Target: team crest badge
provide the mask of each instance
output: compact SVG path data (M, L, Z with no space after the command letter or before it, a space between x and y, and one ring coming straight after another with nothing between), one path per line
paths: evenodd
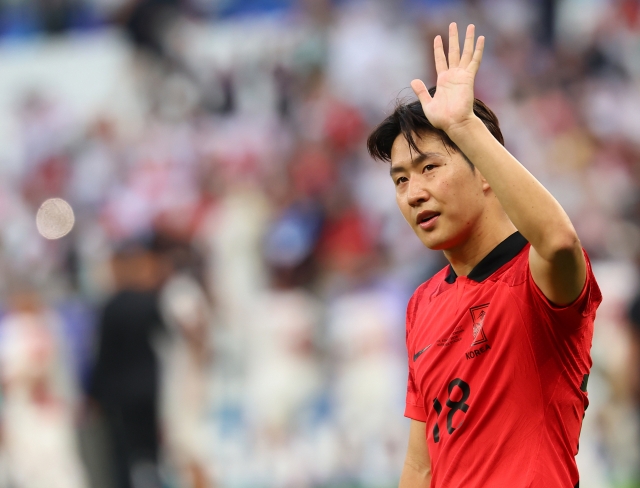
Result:
M473 341L471 346L475 346L487 342L488 340L483 329L483 326L489 304L490 303L485 304L470 308L470 312L472 317L473 323Z

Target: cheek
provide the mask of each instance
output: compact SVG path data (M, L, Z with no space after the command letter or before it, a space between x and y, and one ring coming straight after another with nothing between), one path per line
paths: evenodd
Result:
M475 181L468 178L459 177L443 180L438 186L438 191L441 196L441 201L446 207L450 216L458 218L469 218L476 213L481 204L482 194L481 189L477 188Z
M411 223L409 219L410 213L410 209L405 197L396 193L396 202L399 209L403 216L407 222Z

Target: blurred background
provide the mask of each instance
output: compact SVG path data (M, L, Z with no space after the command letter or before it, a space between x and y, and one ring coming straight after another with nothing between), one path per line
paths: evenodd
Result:
M397 210L387 165L369 160L364 143L369 130L393 110L396 99L411 99L409 80L418 77L435 84L431 46L434 35L447 33L448 22L475 23L488 42L475 93L498 113L508 147L566 208L590 256L605 299L598 312L592 353L594 361L578 458L583 488L640 487L640 301L636 302L640 256L640 0L1 0L0 5L0 488L396 487L406 448L409 421L403 417L406 371L404 316L407 300L416 287L444 265L442 254L425 250ZM41 203L52 196L66 199L75 211L75 227L62 239L48 241L38 234L34 218Z

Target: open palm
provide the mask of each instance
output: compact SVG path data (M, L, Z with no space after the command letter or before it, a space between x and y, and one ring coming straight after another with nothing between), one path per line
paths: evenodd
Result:
M475 76L479 68L484 48L484 37L480 36L475 44L475 27L471 24L467 28L463 51L461 56L459 46L458 31L456 23L451 23L449 27L449 44L448 63L445 55L441 36L437 36L434 40L434 54L437 77L436 93L432 98L422 80L413 80L410 85L418 97L426 116L432 125L447 132L454 128L462 126L473 118L474 84Z

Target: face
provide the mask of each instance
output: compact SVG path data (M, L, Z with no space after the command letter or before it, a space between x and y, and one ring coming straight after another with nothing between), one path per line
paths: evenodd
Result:
M425 246L435 250L448 250L464 244L473 234L474 229L478 228L487 202L486 196L490 188L478 170L474 170L460 153L446 147L437 137L429 136L416 139L416 143L425 156L421 156L410 150L409 145L401 133L394 142L391 152L391 176L395 186L397 203L403 215Z

